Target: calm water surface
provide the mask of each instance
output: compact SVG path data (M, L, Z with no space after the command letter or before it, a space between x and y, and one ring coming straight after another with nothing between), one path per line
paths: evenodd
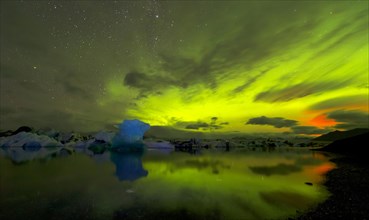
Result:
M60 148L48 149L32 149L13 148L9 149L1 149L0 166L0 219L172 219L284 219L313 206L327 198L328 193L321 185L325 173L335 166L327 158L319 153L303 149L284 148L268 152L241 150L226 152L205 152L195 155L185 153L155 150L147 150L143 153L123 154L106 151L95 154L88 150L81 150L71 153ZM304 183L311 182L313 187Z

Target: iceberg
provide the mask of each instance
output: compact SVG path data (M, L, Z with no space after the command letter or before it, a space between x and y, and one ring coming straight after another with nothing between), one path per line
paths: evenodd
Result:
M5 147L22 147L24 146L25 148L34 147L38 148L39 146L44 147L62 147L63 145L59 142L45 135L39 135L32 133L22 131L22 132L18 133L15 135L10 136L0 139L0 146Z
M150 125L139 120L135 119L136 120L124 120L119 126L119 131L114 137L112 141L112 148L119 148L130 147L143 148L144 144L143 143L143 136L146 131L150 129Z
M106 131L101 131L97 133L94 136L95 140L100 141L104 141L102 142L107 143L111 144L112 142L113 136L114 138L115 133Z

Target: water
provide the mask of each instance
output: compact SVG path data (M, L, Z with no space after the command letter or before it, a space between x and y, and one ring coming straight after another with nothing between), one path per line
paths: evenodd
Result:
M286 148L268 152L241 150L226 152L203 152L197 155L180 152L149 150L143 153L123 154L106 151L96 155L87 150L72 152L58 148L46 149L31 149L13 148L1 150L0 165L0 193L0 219L167 219L283 219L313 206L327 198L328 193L321 185L325 173L335 166L324 155L304 149ZM312 186L304 183L311 182Z

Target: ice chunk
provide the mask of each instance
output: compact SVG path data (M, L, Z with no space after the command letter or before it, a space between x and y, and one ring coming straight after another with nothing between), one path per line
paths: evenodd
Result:
M94 136L95 140L100 141L105 141L103 142L107 143L111 144L113 138L115 134L113 132L101 131L97 133Z
M79 133L71 132L64 132L66 133L61 133L58 138L59 141L63 144L65 144L71 142L75 142L83 139L83 138Z
M39 135L45 135L49 137L57 140L59 137L60 133L57 131L53 129L41 129L36 132Z
M168 141L146 141L145 144L149 147L147 148L160 149L174 149L174 145L172 144Z
M61 143L45 135L38 135L33 133L25 132L20 132L15 135L9 136L4 138L0 140L0 146L7 147L24 147L22 146L28 147L32 145L35 146L35 145L39 145L43 147L61 147L62 145Z
M25 143L22 147L25 151L39 151L41 148L42 147L40 143L36 141L33 141Z
M124 120L119 126L119 131L114 137L112 143L112 147L120 147L137 145L142 147L143 136L146 131L150 129L150 125L143 122L135 119L136 120Z

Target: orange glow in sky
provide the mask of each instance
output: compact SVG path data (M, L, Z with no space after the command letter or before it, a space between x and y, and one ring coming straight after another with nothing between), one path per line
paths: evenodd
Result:
M325 114L323 114L316 116L316 117L311 120L310 119L310 124L315 126L320 127L333 126L337 124L337 122L335 120L327 118Z

